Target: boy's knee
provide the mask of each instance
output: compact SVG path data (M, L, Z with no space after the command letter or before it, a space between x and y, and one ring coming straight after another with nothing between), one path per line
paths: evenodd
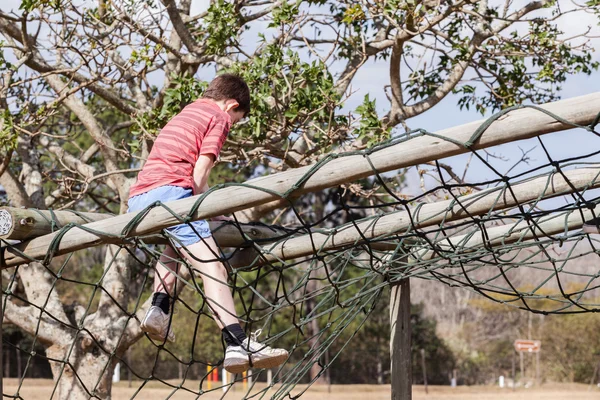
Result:
M225 267L222 263L218 263L219 265L215 268L218 279L223 281L227 281L228 277L228 275L227 271Z
M204 280L208 279L217 281L222 282L227 282L228 278L228 274L226 269L222 263L215 263L209 266L207 265L200 269L194 271L198 274L199 272L200 277Z

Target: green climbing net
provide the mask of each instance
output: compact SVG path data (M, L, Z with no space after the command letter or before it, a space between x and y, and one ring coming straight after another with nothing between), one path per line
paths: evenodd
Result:
M473 143L508 109L484 122L469 142L463 143L422 130L412 131L365 151L332 155L316 165L293 186L298 187L331 160L359 153L368 159L377 150L429 135L469 150L465 155L397 171L374 174L357 184L327 189L321 193L292 197L293 190L277 195L288 200L269 239L245 240L236 248L223 248L214 257L229 266L230 282L240 317L248 333L260 331L259 341L290 350L290 359L274 371L256 370L243 398L279 398L300 396L341 354L382 299L385 288L407 278L435 280L447 285L470 288L491 300L537 313L576 313L600 310L598 239L581 231L582 222L595 217L598 200L600 135L595 129L598 119L588 126L577 126L552 115L556 120L574 127L569 133L571 147L550 135L492 150L472 150ZM147 214L142 212L124 229L120 243L114 245L98 275L84 272L99 254L88 250L55 257L61 238L73 225L58 227L57 237L44 260L4 270L4 306L9 321L16 308L28 309L33 340L26 345L11 342L5 335L5 347L16 349L26 358L24 372L16 391L3 395L20 399L28 367L39 357L49 360L55 380L54 394L67 399L66 387L89 397L105 398L110 388L107 377L117 363L136 380L132 398L146 398L154 382L171 389L169 396L182 393L198 397L209 391L240 387L241 375L224 384L207 382L222 363L224 347L211 315L200 277L181 258L174 301L176 344L155 342L140 332L139 327L156 263L170 238L165 235L125 237ZM65 307L60 297L75 287L83 287L87 304ZM48 341L48 328L65 332L65 342L40 354L35 350ZM45 278L45 289L35 292L21 284L22 275L37 272ZM149 366L132 363L127 350L144 342ZM180 364L180 379L161 378L160 365L168 362ZM128 278L126 287L120 287L109 277L115 275ZM14 242L3 241L4 250L19 251ZM190 214L201 205L209 194L199 197ZM456 173L457 165L469 165L465 174ZM509 162L501 151L519 156ZM176 215L180 222L189 223L188 215ZM268 373L273 378L265 385Z

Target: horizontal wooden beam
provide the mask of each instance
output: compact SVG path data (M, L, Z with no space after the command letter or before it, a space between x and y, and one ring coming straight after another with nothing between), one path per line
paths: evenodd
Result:
M0 207L0 239L9 240L24 240L29 239L47 234L57 230L68 224L85 224L91 222L98 221L114 217L113 214L90 213L86 212L78 212L71 210L59 211L17 208L11 207Z
M289 236L289 231L277 226L273 226L249 224L237 224L233 222L213 221L208 221L213 236L219 247L226 248L239 248L247 245L275 241ZM140 237L146 244L167 244L168 240L162 235L156 234ZM125 244L131 242L131 238L124 238L114 244Z
M425 248L412 253L411 257L418 262L430 260L441 252L460 254L476 251L482 248L500 247L518 242L525 242L536 239L543 239L550 235L555 235L582 228L585 221L594 218L591 210L585 208L578 210L574 210L547 215L537 218L533 221L521 221L517 223L493 227L485 229L485 234L480 228L467 234L452 236L436 240L437 249Z
M249 265L254 266L316 254L364 243L365 239L383 241L398 235L410 235L416 229L464 219L468 217L485 215L493 211L513 208L517 205L572 193L576 190L581 191L600 187L600 167L578 169L565 172L566 180L563 175L554 173L549 175L527 180L511 185L510 192L504 187L494 188L459 198L459 202L453 199L414 207L409 212L403 211L394 212L377 218L370 218L340 227L330 231L324 230L307 235L298 236L256 249L245 249L233 256L230 263L235 269ZM498 236L495 240L500 243L502 232L511 232L509 227L501 227L497 229ZM517 239L518 233L514 232L509 235L513 240ZM467 243L477 244L477 238L473 237ZM457 243L465 238L456 237ZM574 216L572 224L576 224ZM555 220L553 224L559 224Z
M564 123L541 111L528 108L512 111L491 123L479 138L468 148L461 144L468 142L485 121L479 121L437 132L435 136L423 135L392 145L376 149L368 154L340 155L322 164L303 167L251 180L242 185L233 185L221 188L217 185L205 194L168 203L169 211L162 207L157 207L149 211L127 234L122 233L137 215L133 213L121 215L106 220L94 222L62 232L60 242L56 241L58 232L39 237L14 247L5 249L4 268L28 262L32 259L43 259L50 250L58 255L93 246L114 242L115 238L148 235L178 223L178 219L171 214L187 215L194 204L203 195L201 205L189 216L193 220L204 219L233 212L287 197L299 196L304 193L314 192L367 177L377 172L385 172L508 142L526 139L548 133L568 129L576 125L587 125L592 123L597 115L600 102L600 92L580 97L547 104L540 107L570 123ZM56 248L50 249L52 243Z
M54 232L69 224L82 225L94 221L99 221L111 218L116 215L111 214L80 212L69 210L56 211L7 207L0 207L0 239L7 240L25 240ZM220 247L241 247L249 241L256 242L273 241L288 235L289 231L277 226L269 226L262 224L235 224L234 222L208 221L211 231ZM165 244L169 242L163 235L154 234L142 237L144 243L155 244ZM125 244L129 242L129 238L115 238L114 244L120 243Z

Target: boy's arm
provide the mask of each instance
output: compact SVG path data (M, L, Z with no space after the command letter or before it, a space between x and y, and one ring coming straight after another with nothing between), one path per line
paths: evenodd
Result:
M211 153L207 155L201 154L194 168L193 177L194 185L193 190L193 194L196 195L206 192L209 188L208 183L208 178L210 174L212 168L214 164L214 157ZM212 218L212 220L217 220L228 221L232 220L231 218L222 216L218 217Z
M193 173L193 194L197 195L204 192L204 191L208 190L208 178L210 174L212 168L214 164L214 156L211 154L201 154L198 159L195 165Z

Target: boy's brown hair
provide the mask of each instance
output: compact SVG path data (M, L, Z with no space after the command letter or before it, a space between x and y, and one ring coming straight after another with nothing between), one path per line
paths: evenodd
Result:
M233 99L237 101L239 105L236 109L236 111L242 111L246 117L250 110L250 93L248 85L243 78L233 74L222 74L212 80L204 94L203 97L217 101L231 99Z

